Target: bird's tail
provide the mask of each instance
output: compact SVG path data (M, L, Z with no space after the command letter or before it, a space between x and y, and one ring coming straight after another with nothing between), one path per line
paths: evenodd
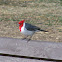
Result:
M43 30L40 29L40 31L47 32L49 31Z

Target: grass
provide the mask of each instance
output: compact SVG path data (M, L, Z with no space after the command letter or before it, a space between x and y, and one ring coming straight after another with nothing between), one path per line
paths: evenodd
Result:
M61 24L62 22L62 16L59 16L58 19Z
M60 33L60 35L62 36L61 33L62 33L62 27L61 27L62 26L62 9L61 10L62 6L61 3L62 1L61 0L32 0L32 1L23 0L22 2L21 0L17 0L15 1L15 0L11 0L9 1L9 0L7 0L5 2L3 0L0 0L0 23L4 23L0 25L0 32L2 30L5 31L2 29L2 26L7 26L8 25L12 30L14 29L13 26L16 27L13 33L13 31L10 33L11 30L9 29L7 30L7 33L10 33L9 35L11 35L13 37L13 36L16 36L16 37L19 36L20 34L18 34L17 35L15 33L18 33L17 30L18 27L15 24L17 24L21 20L25 19L27 23L27 22L37 26L43 29L48 30L48 31L51 31L51 33L49 35L43 34L44 36L46 36L44 39L41 34L38 35L37 33L34 37L38 36L38 39L41 39L42 40L43 39L44 40L45 39L45 40L49 40L50 39L50 40L56 41L55 37L56 38L56 36L59 36L59 33ZM4 27L4 30L5 28L7 29L7 27ZM8 35L8 34L5 34L5 35ZM49 37L49 36L52 36L52 37ZM2 35L4 35L3 33ZM43 38L41 39L41 37ZM48 39L46 37L48 37ZM10 24L10 27L9 24ZM51 33L53 33L51 34ZM0 36L2 36L0 35ZM53 38L51 39L51 38ZM14 25L15 25L15 26ZM11 28L12 27L12 28ZM60 28L60 29L59 29ZM5 33L5 32L4 32ZM1 34L1 33L0 34ZM57 33L57 34L56 34ZM13 34L13 35L12 34ZM35 39L35 38L34 38ZM58 41L58 40L57 41Z
M53 3L53 2L56 3L59 2L59 0L39 0L39 2L48 2L48 3ZM61 1L61 0L60 0Z

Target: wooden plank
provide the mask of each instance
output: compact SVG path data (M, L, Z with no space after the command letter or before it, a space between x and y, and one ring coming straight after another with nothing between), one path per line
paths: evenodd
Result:
M16 58L10 57L0 56L0 62L50 62L52 61L48 61L38 60L27 59L21 58Z
M26 56L34 57L45 58L56 59L60 60L58 59L62 60L62 42L58 43L54 42L40 41L29 41L28 44L26 40L17 39L13 38L15 39L11 38L0 38L0 53L3 53L12 54Z

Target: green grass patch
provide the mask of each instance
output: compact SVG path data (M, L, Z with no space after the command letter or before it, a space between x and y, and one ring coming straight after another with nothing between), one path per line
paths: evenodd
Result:
M54 3L52 2L56 3L60 1L61 0L39 0L39 2L43 2Z
M59 16L58 18L59 22L61 22L62 24L62 16Z
M59 32L62 32L62 29L59 29Z
M62 0L60 0L60 3L62 7Z
M47 20L48 23L44 25L46 25L50 26L54 25L55 20Z

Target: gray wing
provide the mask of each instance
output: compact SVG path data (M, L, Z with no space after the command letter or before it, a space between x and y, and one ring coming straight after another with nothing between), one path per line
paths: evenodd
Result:
M33 31L40 30L40 28L36 26L30 25L32 24L25 23L25 28L30 31Z

